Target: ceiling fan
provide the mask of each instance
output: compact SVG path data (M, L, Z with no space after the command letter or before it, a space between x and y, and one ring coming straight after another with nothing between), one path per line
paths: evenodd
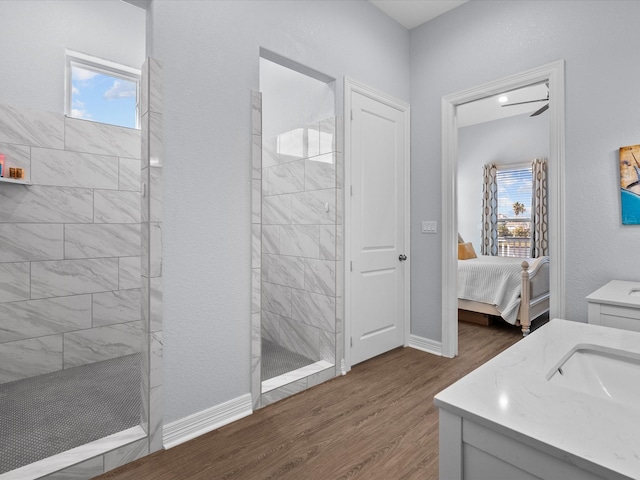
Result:
M505 107L519 105L546 101L547 103L537 110L529 116L532 117L539 115L545 111L549 108L549 96L548 83L546 83L547 89L547 94L546 98L532 100L501 105L501 107Z

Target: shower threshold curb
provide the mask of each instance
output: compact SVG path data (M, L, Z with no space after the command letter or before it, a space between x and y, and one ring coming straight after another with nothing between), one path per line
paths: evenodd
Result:
M108 436L30 464L10 471L0 475L0 480L20 480L33 479L65 469L79 463L90 459L147 437L146 431L139 425Z
M296 381L329 368L333 368L334 364L324 360L320 360L312 364L272 378L262 382L262 392L263 394L275 389Z

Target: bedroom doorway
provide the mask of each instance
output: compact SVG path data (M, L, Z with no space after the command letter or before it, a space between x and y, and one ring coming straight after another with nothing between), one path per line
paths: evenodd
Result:
M563 181L564 161L564 61L559 61L447 96L442 98L443 142L442 169L443 196L442 200L443 250L442 276L443 280L442 307L442 355L450 358L458 354L458 324L457 273L459 218L458 208L459 202L459 150L460 146L459 118L461 106L525 87L535 85L547 86L552 102L548 102L548 139L549 146L548 153L549 162L548 177L549 206L550 294L550 318L564 316L564 240Z

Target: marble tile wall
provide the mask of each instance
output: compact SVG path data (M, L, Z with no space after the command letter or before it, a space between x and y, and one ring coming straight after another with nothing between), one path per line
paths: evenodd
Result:
M141 131L70 118L57 114L0 104L0 153L5 154L5 167L18 166L24 168L28 185L0 183L0 361L0 383L112 358L140 351L141 302L140 211Z
M255 409L307 388L341 373L342 346L337 344L343 341L341 321L343 304L342 223L342 155L337 135L340 130L339 119L331 118L284 133L273 138L262 138L261 95L253 91L253 127L252 180L253 184L252 247L252 398ZM266 338L317 361L323 360L337 366L261 395L260 348L261 338Z
M283 133L264 143L263 150L276 147L265 155L270 159L270 164L262 167L262 272L261 308L263 317L263 334L290 350L313 359L335 363L337 234L337 155L335 137L335 118L328 119Z

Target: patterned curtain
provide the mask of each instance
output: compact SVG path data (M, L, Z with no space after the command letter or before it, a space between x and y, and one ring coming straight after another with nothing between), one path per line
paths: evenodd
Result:
M496 176L497 172L497 168L495 164L487 164L483 166L483 187L482 210L482 235L481 254L486 255L497 256L498 252L498 240L497 217L498 209L497 186Z
M547 186L548 164L547 159L535 159L532 163L532 193L531 216L531 230L530 257L535 258L548 255L548 231Z

